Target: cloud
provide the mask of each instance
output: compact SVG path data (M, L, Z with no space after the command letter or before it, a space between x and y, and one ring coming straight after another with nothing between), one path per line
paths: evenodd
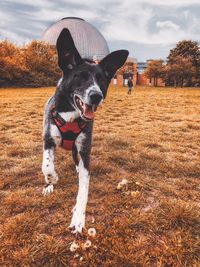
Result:
M166 29L179 30L180 28L180 26L169 20L165 21L157 21L156 24L157 27L163 29L163 28Z
M0 39L7 38L22 45L26 40L39 39L46 28L56 21L64 17L70 16L81 17L98 28L107 40L111 51L115 47L115 43L119 44L122 48L128 44L131 54L134 49L141 47L139 55L141 56L142 47L148 48L150 54L153 46L159 50L166 56L165 48L169 48L177 42L183 39L192 39L196 40L200 33L200 20L199 16L200 10L200 5L199 0L170 0L166 1L160 0L100 0L102 1L92 0L83 1L79 0L56 0L58 1L42 0L27 1L21 0L2 0L0 15L1 19L0 24ZM148 53L145 49L145 55Z
M153 44L158 45L171 44L183 39L197 39L195 32L197 32L197 24L199 23L199 19L197 15L194 15L194 12L190 11L190 3L197 3L197 1L184 1L182 6L180 1L168 1L165 6L164 1L155 0L157 1L138 1L135 9L130 0L129 2L125 0L119 7L114 10L113 14L115 14L107 25L104 26L103 32L108 40L118 40L122 39L129 42L145 44ZM180 8L187 8L186 13L181 12ZM188 19L188 14L192 13L192 18ZM196 7L200 12L200 4Z
M187 6L198 4L199 4L199 0L169 0L165 1L161 0L153 0L155 1L148 0L144 0L144 2L152 4L153 3L155 5L170 6L174 6L178 7Z
M20 44L23 45L31 41L31 39L27 37L22 36L11 31L7 30L1 30L0 33L0 39L12 40L12 41L18 45Z

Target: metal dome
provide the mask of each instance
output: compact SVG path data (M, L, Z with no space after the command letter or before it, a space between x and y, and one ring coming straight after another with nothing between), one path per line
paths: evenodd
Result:
M106 41L102 34L93 26L87 22L82 19L73 17L68 17L62 19L51 26L44 32L41 39L46 42L52 45L56 45L56 42L59 35L63 28L68 28L73 38L75 44L80 54L83 58L87 58L95 60L99 60L106 56L110 52Z

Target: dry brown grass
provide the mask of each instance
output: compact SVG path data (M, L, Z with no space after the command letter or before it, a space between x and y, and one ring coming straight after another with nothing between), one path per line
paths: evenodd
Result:
M1 167L0 194L1 203L0 210L0 265L5 267L9 266L80 266L125 267L154 266L177 267L181 266L194 267L200 266L200 241L199 237L200 229L200 207L199 203L200 191L199 179L200 171L200 90L190 89L155 89L137 88L132 95L127 95L126 89L111 87L107 98L101 110L96 114L91 165L91 181L87 213L86 228L95 227L98 235L93 239L91 248L87 250L79 249L76 254L69 251L70 244L75 239L68 228L71 217L71 210L74 204L77 191L77 179L70 153L59 150L56 161L62 162L56 167L61 178L55 192L46 198L41 195L44 179L41 171L42 153L42 118L44 105L48 98L53 92L55 88L31 89L0 89L1 105L1 129L0 138L1 144L0 163ZM123 178L129 179L128 188L120 191L116 189L117 185ZM86 232L76 241L82 245L88 236ZM91 223L94 216L95 222Z

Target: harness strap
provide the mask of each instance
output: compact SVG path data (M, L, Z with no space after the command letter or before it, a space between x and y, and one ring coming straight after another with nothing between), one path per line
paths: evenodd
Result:
M55 124L59 127L62 127L66 122L59 114L54 108L51 110L51 114L54 121L56 120L57 123Z
M66 122L59 114L55 109L54 107L51 111L52 118L54 121L54 122L61 134L62 138L61 146L65 149L68 150L72 150L73 144L74 146L75 141L78 136L86 126L86 123L80 118L79 118L72 122Z

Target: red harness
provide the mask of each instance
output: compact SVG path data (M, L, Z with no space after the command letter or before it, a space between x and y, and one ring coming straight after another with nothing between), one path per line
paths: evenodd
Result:
M86 123L80 118L79 118L72 122L67 122L61 117L57 111L53 108L51 111L52 118L54 122L61 134L62 138L61 147L67 150L72 150L73 147L76 139L78 136L86 126Z

